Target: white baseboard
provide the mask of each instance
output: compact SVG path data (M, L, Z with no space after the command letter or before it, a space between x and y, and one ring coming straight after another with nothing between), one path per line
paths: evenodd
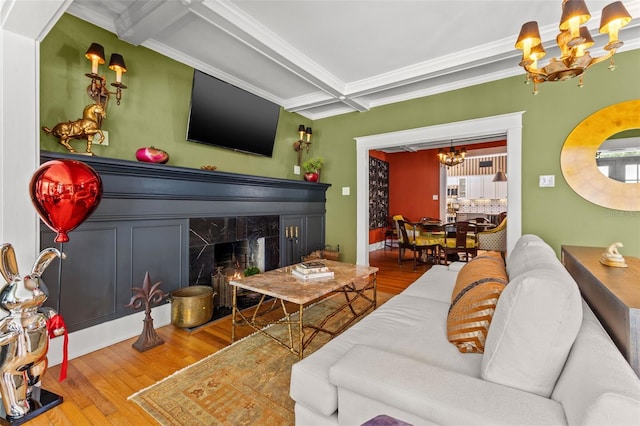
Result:
M385 249L384 241L382 241L378 242L369 244L369 252L375 251L378 250ZM396 249L398 248L397 243L397 241L392 248L391 246L390 248L391 250Z
M380 241L382 242L378 242L369 244L369 252L370 252L385 248L384 247L384 241Z
M134 314L78 331L69 334L68 349L68 359L70 360L141 334L143 330L144 312L139 312ZM151 315L153 319L155 328L161 327L171 323L171 304L167 303L153 308ZM63 335L50 340L48 360L50 366L62 363L64 340Z

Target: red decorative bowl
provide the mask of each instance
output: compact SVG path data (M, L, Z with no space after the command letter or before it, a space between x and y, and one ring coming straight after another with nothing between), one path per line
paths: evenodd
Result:
M143 162L147 162L163 164L167 163L169 159L169 154L164 151L151 146L151 147L140 148L136 152L136 160Z

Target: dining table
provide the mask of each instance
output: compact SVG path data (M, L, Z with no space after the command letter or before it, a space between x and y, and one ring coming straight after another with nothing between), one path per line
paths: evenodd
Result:
M419 222L419 228L420 226L421 233L426 233L430 234L436 232L442 232L443 230L441 221L429 220L425 221L423 221Z
M478 222L474 220L470 220L469 223L474 225L476 228L477 232L481 232L495 227L496 225L490 222Z

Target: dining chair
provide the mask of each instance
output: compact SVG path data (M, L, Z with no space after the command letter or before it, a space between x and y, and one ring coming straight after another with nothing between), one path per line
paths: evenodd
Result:
M387 225L385 229L384 241L383 250L386 251L386 248L389 247L393 250L393 248L398 246L398 236L394 219L390 215L387 218Z
M498 251L502 253L503 257L505 256L507 247L507 241L506 237L507 233L507 220L506 216L497 227L484 231L477 232L478 244L478 250L494 251Z
M399 238L398 240L399 250L398 263L403 264L405 250L408 249L412 250L413 256L413 269L417 271L417 265L418 261L426 261L430 258L435 260L439 258L439 250L442 239L440 235L435 236L431 235L427 236L421 236L417 224L399 219L396 223Z
M459 254L463 252L465 261L469 261L471 257L476 257L478 248L477 231L476 225L465 220L460 222L451 222L443 225L444 231L444 237L442 241L441 252L445 265L449 265L450 255L457 255L459 260Z

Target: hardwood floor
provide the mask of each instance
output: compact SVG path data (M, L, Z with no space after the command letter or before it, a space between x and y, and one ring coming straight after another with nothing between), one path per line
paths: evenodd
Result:
M58 382L60 365L50 367L43 380L43 388L64 397L64 403L24 424L33 425L150 425L157 423L134 403L127 400L128 396L213 353L230 344L230 318L224 318L191 333L171 325L158 328L157 332L165 343L141 354L131 346L137 337L119 343L72 360L68 363L68 372L66 381ZM412 261L408 260L398 265L398 248L374 251L370 255L370 265L380 268L377 278L379 291L394 294L398 293L429 269L430 265L418 265L417 271L413 271ZM250 333L249 328L241 328L238 333L241 338Z

